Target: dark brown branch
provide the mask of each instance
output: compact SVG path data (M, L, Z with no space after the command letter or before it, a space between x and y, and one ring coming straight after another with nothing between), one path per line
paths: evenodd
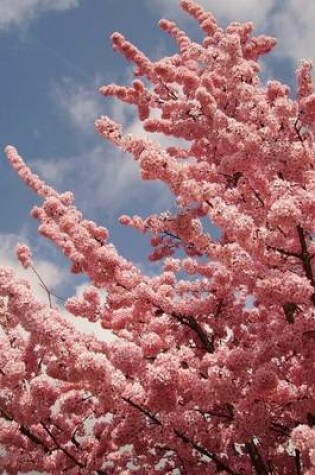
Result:
M234 415L233 412L233 406L229 404L226 404L225 409L226 407L226 412L223 412L222 407L220 412L220 410L211 409L207 410L196 409L196 411L205 416L209 415L209 416L221 418L225 419L230 421L233 420Z
M298 224L297 229L301 247L301 258L303 266L304 271L307 277L310 281L315 291L315 281L312 269L310 262L310 258L304 234L303 228L299 225ZM315 305L315 292L314 292L311 298L313 304Z
M212 203L208 200L205 200L205 203L207 203L209 207L213 209L214 207Z
M84 424L85 421L91 417L91 414L87 414L89 415L85 416L79 424L77 424L72 434L70 439L74 446L75 444L76 448L81 449L80 445L76 438L77 431L78 431L80 427Z
M18 428L21 434L28 438L32 443L36 445L40 445L43 449L45 453L49 452L50 450L42 440L30 431L26 426L19 424ZM10 422L16 422L14 418L4 409L0 407L0 413L4 419L5 419Z
M73 463L81 468L86 468L84 464L83 464L72 455L69 451L59 444L59 443L56 438L52 433L48 427L42 422L41 423L41 424L44 429L50 437L56 446L58 450L62 451Z
M273 430L277 432L286 437L290 437L291 433L291 429L279 423L272 422L271 425L271 430ZM294 461L295 465L295 474L298 475L302 475L302 471L301 458L299 450L295 449Z
M249 455L253 466L257 475L270 475L268 470L260 454L258 449L252 439L250 442L245 443L245 448Z
M201 342L204 349L209 353L213 353L214 351L214 344L212 339L210 339L206 332L203 329L192 316L188 316L188 317L181 315L173 313L174 314L171 314L175 319L184 325L187 326L196 333Z
M221 173L227 180L227 187L230 188L234 188L237 186L239 179L243 177L243 174L240 172L236 172L232 175L228 175L223 173Z
M30 429L23 425L19 424L19 429L20 433L29 439L34 444L41 447L46 454L52 451L39 437L32 433ZM81 468L85 468L87 467L77 460L73 455L60 445L54 436L51 432L42 421L41 424L42 426L48 434L54 443L57 449L62 451L71 461ZM5 419L10 422L16 422L15 420L4 408L0 407L0 415ZM102 470L94 470L99 475L108 475L106 471Z
M190 445L198 452L203 455L208 457L209 458L215 463L218 470L222 471L222 470L226 472L231 475L239 475L227 465L217 456L211 452L210 452L200 445L192 440L184 434L179 431L175 429L174 428L174 433L185 443L186 443Z
M214 352L214 345L212 339L209 339L208 335L196 321L193 317L189 316L189 317L182 316L174 313L170 314L175 318L181 323L187 326L196 333L199 338L201 342L203 347L207 352L212 353ZM160 307L157 306L155 313L158 316L163 314L164 310ZM118 285L128 291L130 290L125 286L119 283ZM219 312L221 308L221 304L219 305Z
M30 267L38 279L40 283L40 285L45 291L48 297L49 303L50 308L52 308L52 303L51 296L52 296L64 302L66 301L66 298L59 296L50 290L47 286L42 278L33 265L30 266Z
M265 205L263 199L261 198L259 194L255 189L251 187L252 190L255 196L262 206L263 208Z
M299 139L303 146L304 146L304 143L303 138L300 131L302 127L302 124L300 124L300 127L298 126L299 118L297 118L294 124L294 128L297 135Z
M122 398L125 402L129 404L133 407L138 410L146 416L153 422L156 424L161 426L162 424L156 416L149 410L141 406L134 402L129 398L122 397Z
M297 227L297 231L300 243L301 248L301 252L297 253L270 246L267 246L267 248L278 252L283 255L290 257L294 257L300 259L302 262L303 269L306 276L309 280L314 289L314 292L311 297L312 302L315 306L315 280L313 272L310 261L313 256L309 254L305 237L303 228L299 224ZM294 323L288 318L289 323Z
M222 300L221 298L218 303L218 306L216 311L214 315L214 317L216 320L219 316L221 312L224 302L223 298Z
M47 452L49 451L48 447L34 434L26 427L23 425L22 425L19 427L20 433L29 438L35 445L39 445L43 447L44 451Z
M66 457L70 460L76 465L81 468L87 469L88 467L81 462L65 448L59 444L58 440L56 438L52 433L48 427L42 422L41 423L41 424L44 429L48 434L49 435L56 446L56 448L64 453ZM93 470L92 468L91 472L95 472L99 475L108 475L106 471L104 470Z
M283 310L285 314L287 322L290 324L293 324L294 322L295 313L298 308L296 304L291 302L288 302L283 305Z
M169 457L172 456L176 456L182 468L182 470L185 470L185 462L182 456L179 455L177 451L170 447L166 445L158 444L157 443L154 447L154 448L158 454L159 450L161 452L163 452L163 458ZM183 471L180 471L180 473L183 473L183 475L187 472ZM171 452L171 454L167 454L167 452Z
M311 330L303 332L302 336L311 338L315 338L315 329L314 329L312 330Z
M301 460L300 451L296 449L295 450L295 457L294 455L295 463L296 475L302 475L302 471Z
M32 270L35 274L39 280L43 289L46 291L48 298L50 308L52 308L51 292L50 292L49 288L48 288L43 280L40 275L33 266L32 264L31 266L30 266Z
M177 101L178 99L178 98L175 92L171 90L169 86L163 81L161 81L161 83L163 86L167 91L169 95L170 99Z
M308 412L307 415L307 420L308 424L310 427L314 427L315 425L315 415L310 412Z
M163 237L167 236L177 240L182 241L182 239L178 236L168 231L163 231L164 235Z
M291 433L291 429L288 429L290 428L283 425L278 422L271 422L270 426L271 430L272 430L286 436L286 437L290 437Z
M279 253L289 257L301 258L301 254L300 253L290 252L292 251L287 251L282 249L267 245L266 248L272 250L279 252Z
M282 425L282 424L275 422L271 422L271 430L272 430L278 433L283 435L284 436L289 437L291 434L291 429L290 429L287 427Z

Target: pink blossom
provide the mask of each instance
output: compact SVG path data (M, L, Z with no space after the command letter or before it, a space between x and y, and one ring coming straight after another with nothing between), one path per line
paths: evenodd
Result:
M26 269L32 265L32 258L31 260L32 255L30 250L28 246L24 244L18 244L15 249L17 257L20 262L25 269Z
M149 260L162 262L153 275L123 257L111 242L109 230L84 217L75 205L72 192L59 193L35 175L11 145L6 149L8 160L21 179L43 199L31 212L39 222L39 233L53 242L69 262L72 273L81 274L88 286L82 295L70 295L63 306L71 313L65 319L61 305L40 303L34 296L29 283L16 277L12 269L0 266L0 418L1 470L10 474L34 470L55 474L162 474L181 473L213 475L218 472L233 475L298 474L313 475L315 466L314 405L315 267L315 201L314 144L315 104L310 62L303 62L297 73L297 97L291 96L288 86L277 81L260 83L258 58L276 46L274 38L254 35L253 23L232 23L224 29L195 0L181 0L181 6L198 24L206 37L198 45L172 21L161 19L160 28L174 39L179 52L154 62L119 33L112 34L113 48L135 65L135 79L129 87L109 84L99 91L136 107L147 137L126 134L121 125L104 115L94 123L99 134L137 162L142 180L161 180L175 198L172 210L148 215L120 216L120 223L133 228L147 237L152 247ZM106 329L109 341L79 332L75 316ZM19 244L16 253L24 268L32 266L29 247ZM148 136L153 131L177 140L166 148Z

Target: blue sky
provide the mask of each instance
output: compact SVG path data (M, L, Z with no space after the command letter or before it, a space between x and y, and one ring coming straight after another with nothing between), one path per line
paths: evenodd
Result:
M175 46L156 25L159 18L164 17L177 20L181 27L193 35L199 36L193 21L180 11L177 0L0 0L0 55L1 59L0 92L1 97L0 120L0 142L1 150L8 144L14 144L28 163L52 185L61 191L69 189L75 192L77 206L83 210L86 216L108 227L114 243L123 254L153 272L155 268L144 261L149 248L144 237L117 224L117 218L122 214L147 214L173 208L174 204L165 187L159 184L141 182L135 165L131 159L104 142L94 130L94 120L102 114L111 116L122 123L128 132L142 133L133 110L100 96L97 89L102 85L114 81L126 85L131 79L131 67L121 57L112 51L110 39L111 32L120 31L148 55L155 58L175 52ZM263 79L276 78L293 85L295 71L300 57L312 57L315 35L313 28L315 17L315 3L311 0L200 0L202 4L214 13L224 25L233 20L254 20L258 30L279 37L279 48L263 64ZM0 212L1 263L17 266L10 250L18 240L31 243L37 268L48 285L60 293L69 291L70 278L66 270L66 264L56 251L36 235L36 223L29 216L30 208L39 201L19 180L11 169L2 153L0 164L0 185L1 189Z

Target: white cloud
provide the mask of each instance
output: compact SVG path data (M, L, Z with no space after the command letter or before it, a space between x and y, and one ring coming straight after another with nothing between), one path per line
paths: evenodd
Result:
M112 148L103 147L102 144L90 150L85 147L79 156L63 157L47 161L33 160L32 165L38 174L55 187L60 190L67 188L72 190L82 204L84 211L106 209L107 216L115 213L131 202L136 201L140 204L148 200L158 208L164 208L170 205L169 195L161 185L156 183L144 183L139 176L139 167L132 157Z
M267 17L275 3L275 0L198 0L198 3L207 11L211 11L218 20L226 22L227 21L253 21L260 25L265 22ZM170 19L183 21L189 18L185 12L180 7L178 2L172 2L169 0L152 0L152 4L164 15Z
M272 0L264 0L263 2L260 0L228 0L219 2L216 0L204 0L202 3L205 8L211 11L220 18L230 21L253 21L260 25L265 23L268 15L275 2Z
M135 107L123 103L116 99L106 103L98 91L102 81L98 78L88 84L82 84L74 85L73 81L65 79L59 84L53 86L52 97L54 102L78 136L78 140L82 145L82 152L77 156L60 157L45 161L38 159L32 160L32 165L44 179L58 189L70 188L85 206L85 210L98 209L105 207L110 210L108 214L116 212L129 202L136 200L140 203L150 195L150 202L154 202L156 208L170 206L169 196L165 189L161 190L161 184L143 183L140 177L139 168L133 158L117 149L104 144L94 128L94 123L97 118L106 113L123 126L124 133L140 137L149 136L157 140L164 146L169 145L169 139L161 134L149 134L144 131L138 118ZM95 138L92 144L87 139ZM92 192L94 200L90 199Z
M280 8L272 18L272 23L279 38L279 54L283 54L292 59L297 63L303 58L309 58L315 60L314 44L315 40L314 17L315 19L315 3L308 0L286 0L285 4Z
M0 30L5 30L13 26L24 26L41 14L48 11L64 11L79 6L79 0L0 0Z
M65 113L75 128L78 128L80 133L84 132L88 133L93 131L93 125L95 120L101 113L101 98L97 91L96 85L92 82L89 86L83 85L75 85L72 81L64 80L62 84L54 86L52 93L53 99L55 103L61 110L63 114ZM99 81L95 80L95 84Z
M69 160L49 160L33 159L31 163L32 167L34 167L41 176L43 178L48 182L53 183L56 185L63 183L62 177L68 173L71 173L71 164Z

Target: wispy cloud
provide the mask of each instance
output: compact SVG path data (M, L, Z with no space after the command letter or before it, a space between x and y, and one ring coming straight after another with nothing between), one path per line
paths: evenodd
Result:
M226 0L222 1L214 0L198 0L198 3L204 7L207 11L211 11L220 21L240 21L249 20L254 21L259 25L265 22L267 17L275 3L275 0ZM180 19L181 22L189 18L182 10L179 5L179 2L172 2L168 0L151 0L150 9L152 5L163 15L174 20Z
M79 6L79 0L0 0L0 31L9 29L10 27L19 26L25 26L41 14L50 11L65 11Z
M272 23L279 39L279 53L288 57L297 63L303 58L309 58L315 61L315 54L314 50L315 34L314 24L315 12L315 3L308 0L300 0L297 2L294 0L285 0L272 17Z
M59 108L61 113L67 117L74 128L75 127L80 133L85 132L90 134L93 130L93 126L95 119L102 113L101 98L97 91L97 85L100 81L96 79L92 82L88 84L74 84L72 80L64 79L62 83L53 85L52 90L52 97L55 104Z
M170 200L165 188L162 189L162 185L157 183L145 183L140 179L138 165L128 156L117 150L99 145L90 150L85 148L79 156L61 157L47 161L33 160L32 165L36 171L49 183L61 190L67 188L71 189L82 204L83 211L88 212L106 209L107 216L112 216L133 202L141 203L150 201L155 209L168 207Z
M98 77L89 83L83 83L75 85L72 81L64 79L59 85L54 84L51 93L55 106L71 127L78 141L82 145L79 155L62 156L48 160L33 159L32 164L37 172L48 182L59 189L70 188L80 198L80 202L85 204L85 211L103 209L105 205L109 211L108 215L115 213L132 201L136 201L140 204L150 196L150 202L154 203L155 209L168 207L170 200L165 188L161 191L161 184L145 183L141 180L137 163L128 155L102 141L94 128L94 121L103 114L107 114L122 125L125 134L132 134L139 137L151 136L165 146L169 145L169 139L161 134L149 134L144 131L141 123L138 118L135 107L121 103L118 99L106 100L97 92L102 82Z

